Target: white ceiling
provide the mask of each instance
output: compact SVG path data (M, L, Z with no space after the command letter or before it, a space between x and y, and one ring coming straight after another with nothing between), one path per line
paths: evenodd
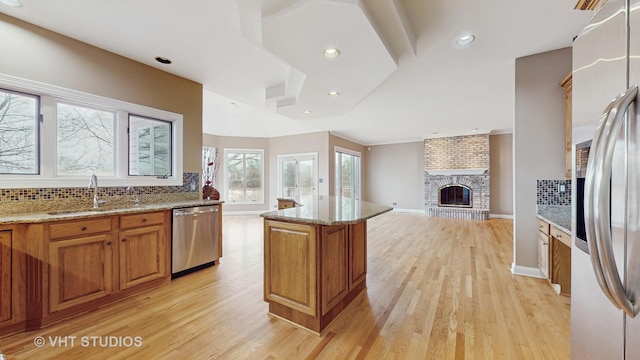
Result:
M427 138L470 134L474 128L479 133L511 132L514 112L514 70L515 58L570 46L572 39L588 22L593 12L573 10L576 0L499 0L487 1L449 0L121 0L22 0L23 6L15 9L0 4L1 12L107 50L204 84L203 132L211 134L229 136L269 137L327 130L365 145L417 141ZM455 44L456 37L469 33L476 35L476 41L465 47ZM338 47L343 54L335 59L322 58L322 51L329 46ZM169 58L174 63L163 65L153 60L157 56ZM329 91L340 91L339 97L327 96Z

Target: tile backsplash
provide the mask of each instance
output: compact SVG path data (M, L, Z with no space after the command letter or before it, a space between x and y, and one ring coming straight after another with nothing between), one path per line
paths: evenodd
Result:
M93 190L85 187L71 187L69 188L32 188L10 189L0 189L0 214L40 211L47 211L63 209L73 209L85 207L92 204ZM142 202L158 202L182 199L198 199L200 195L200 173L183 173L183 186L138 186L134 189ZM135 195L128 193L125 186L115 186L113 187L99 187L99 197L107 200L111 204L129 203Z
M571 180L537 180L537 205L564 205L571 206ZM564 185L565 191L564 193L559 192L559 188Z

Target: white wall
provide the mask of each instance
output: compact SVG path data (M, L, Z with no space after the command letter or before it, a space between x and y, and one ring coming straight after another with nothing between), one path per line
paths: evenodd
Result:
M515 68L515 108L513 142L514 162L514 272L522 274L537 272L536 179L561 179L565 177L564 130L564 92L559 83L571 70L571 48L565 48L516 59Z

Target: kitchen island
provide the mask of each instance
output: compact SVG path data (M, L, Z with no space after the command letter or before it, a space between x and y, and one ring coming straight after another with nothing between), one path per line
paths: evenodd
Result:
M261 214L264 219L264 300L269 303L269 314L301 326L319 335L329 324L366 286L367 254L367 233L366 220L391 210L391 207L342 197L320 197L300 206Z

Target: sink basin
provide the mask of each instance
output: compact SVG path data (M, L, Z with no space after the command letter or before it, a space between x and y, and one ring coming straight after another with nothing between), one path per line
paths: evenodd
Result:
M47 212L48 215L58 215L71 214L78 213L95 212L99 212L108 210L112 210L114 209L102 208L89 208L91 209L73 210L62 210Z

